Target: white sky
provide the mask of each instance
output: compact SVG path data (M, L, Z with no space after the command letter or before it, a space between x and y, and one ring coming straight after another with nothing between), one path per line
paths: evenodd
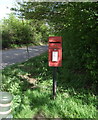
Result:
M8 16L8 15L6 14L11 13L10 8L13 7L16 0L0 0L0 19L1 19Z
M27 0L0 0L0 20L5 17L6 18L7 17L9 13L11 13L10 7L11 8L15 6L15 4L16 1L20 2L25 1L29 1Z

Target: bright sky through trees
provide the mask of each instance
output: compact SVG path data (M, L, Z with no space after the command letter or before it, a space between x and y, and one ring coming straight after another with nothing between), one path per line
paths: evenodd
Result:
M22 2L23 0L0 0L0 19L4 18L4 17L7 17L9 13L11 13L11 11L10 8L14 6L14 4L16 1ZM32 2L35 2L35 1L47 1L47 0L32 0ZM56 1L56 0L50 0L50 1ZM86 0L80 0L80 1L86 1ZM97 0L91 0L91 1L97 1ZM29 0L25 0L25 1L29 1ZM61 0L61 1L64 1L64 0ZM65 0L65 2L67 1ZM78 0L76 0L77 2ZM89 0L87 0L88 2ZM60 0L57 0L60 1ZM71 1L71 0L68 1ZM73 1L73 0L72 0Z
M11 13L10 7L11 8L14 4L15 0L0 0L0 19L1 19L8 16L6 15L10 13Z

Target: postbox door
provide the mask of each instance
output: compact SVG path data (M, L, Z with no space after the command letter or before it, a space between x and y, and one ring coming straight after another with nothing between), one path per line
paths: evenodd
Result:
M49 49L49 66L52 66L57 67L61 66L62 60L62 49Z

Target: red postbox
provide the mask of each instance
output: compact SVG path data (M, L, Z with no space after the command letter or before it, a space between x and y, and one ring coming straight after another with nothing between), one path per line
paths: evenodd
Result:
M49 44L48 42L49 46L48 52L49 52L48 58L49 62L49 66L54 67L58 67L62 66L62 37L58 36L53 36L55 37L49 37Z

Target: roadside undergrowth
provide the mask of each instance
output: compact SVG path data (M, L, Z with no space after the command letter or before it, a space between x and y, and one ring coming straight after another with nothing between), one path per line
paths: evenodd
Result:
M20 64L16 64L9 67L6 67L2 72L2 85L1 90L11 92L14 97L13 102L13 114L14 118L95 118L97 110L96 107L98 105L97 100L97 96L91 91L83 88L77 89L76 89L71 80L67 81L63 79L64 74L60 74L65 71L60 71L61 68L58 68L57 95L55 100L52 99L52 74L53 68L49 67L48 66L47 53L45 53L40 56L38 56L34 58L32 58L27 61ZM66 74L66 78L69 78L67 69L66 71L65 69ZM81 84L81 81L78 81L78 84ZM76 77L72 78L75 79L75 78Z

